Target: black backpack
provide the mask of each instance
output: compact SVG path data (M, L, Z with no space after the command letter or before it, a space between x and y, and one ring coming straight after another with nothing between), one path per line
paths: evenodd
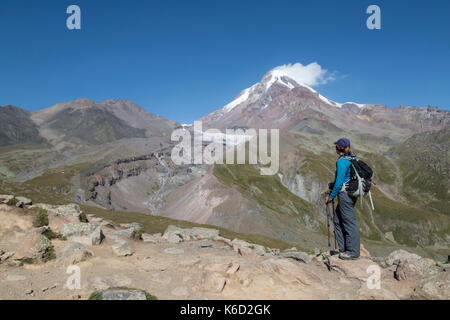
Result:
M344 185L346 191L350 196L355 197L361 197L361 207L362 205L362 197L369 193L370 202L373 210L374 209L373 204L372 198L370 193L370 189L372 184L373 169L363 161L355 157L342 156L351 162L350 172L350 178Z

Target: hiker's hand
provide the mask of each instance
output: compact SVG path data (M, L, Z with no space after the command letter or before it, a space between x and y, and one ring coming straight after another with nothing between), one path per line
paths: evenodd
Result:
M331 200L329 196L326 196L325 200L325 204L329 204L327 203L331 202Z

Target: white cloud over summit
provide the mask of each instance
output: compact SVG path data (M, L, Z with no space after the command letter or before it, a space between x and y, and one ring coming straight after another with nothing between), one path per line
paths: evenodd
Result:
M295 80L297 83L302 84L309 86L315 86L327 83L327 82L335 80L334 74L322 68L318 63L314 62L307 65L302 65L301 63L289 64L282 65L275 68L270 71L271 74L275 76L287 76Z

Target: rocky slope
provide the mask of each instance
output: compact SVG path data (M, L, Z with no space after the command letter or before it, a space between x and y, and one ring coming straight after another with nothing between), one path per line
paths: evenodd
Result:
M8 205L0 204L0 215L3 222L0 227L0 299L231 299L449 299L449 266L402 250L394 251L386 257L370 257L366 249L362 249L366 256L356 261L343 261L317 249L314 253L299 252L294 248L282 251L237 239L232 240L221 236L219 230L203 228L184 228L169 226L163 234L146 234L139 223L123 223L119 226L93 215L85 215L77 205L63 205L31 204L31 200L17 197L21 202L14 205L13 196L0 196ZM73 280L73 267L67 274L68 266L79 266L81 279L78 288ZM374 269L380 272L380 287L370 280ZM368 286L368 280L376 286Z

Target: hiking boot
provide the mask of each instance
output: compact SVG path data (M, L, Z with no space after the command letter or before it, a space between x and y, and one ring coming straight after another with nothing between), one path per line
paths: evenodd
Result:
M340 253L339 256L340 259L345 260L355 260L359 259L359 257L355 257L350 255L346 253Z

